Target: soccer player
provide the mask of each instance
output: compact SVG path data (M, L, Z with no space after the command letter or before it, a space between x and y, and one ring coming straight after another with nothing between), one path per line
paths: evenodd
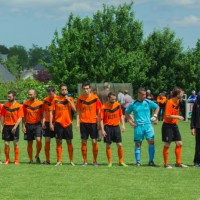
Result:
M13 141L14 145L14 164L19 164L19 148L18 144L19 136L19 125L22 119L23 115L23 110L22 105L15 100L16 98L16 92L14 91L9 91L7 95L7 100L9 101L5 103L2 108L1 113L1 122L3 126L2 139L4 140L5 146L4 150L6 158L5 162L2 164L9 164L10 162L10 158L9 154L10 148L10 141Z
M173 167L168 163L168 153L171 142L175 141L176 146L175 148L176 162L175 166L178 167L186 167L188 166L181 163L182 144L181 135L178 128L177 124L178 120L184 121L184 117L183 117L179 115L180 105L180 101L183 95L183 90L177 87L176 87L172 90L171 97L168 101L167 101L165 109L164 117L164 121L162 127L162 140L164 143L163 151L164 163L164 167L169 169Z
M99 121L100 120L96 118L98 117L99 118L100 113L101 103L98 97L95 95L91 93L91 86L89 82L84 82L82 85L83 93L82 95L78 97L77 104L76 103L77 113L77 117L76 126L78 130L79 128L79 121L80 123L80 130L82 142L82 147L81 147L83 159L83 165L81 166L86 166L88 165L87 156L87 141L89 137L89 135L92 140L93 152L93 164L94 166L98 166L97 162L98 148L97 139L98 137L97 120Z
M53 100L56 96L55 92L55 88L52 86L50 86L46 89L48 96L44 99L43 104L43 114L42 127L44 132L45 142L45 153L46 161L43 162L43 164L50 164L50 144L51 138L54 138L55 136L55 132L51 130L50 129L50 108L52 105Z
M55 97L52 103L52 107L50 109L50 128L55 131L56 142L57 146L56 148L57 152L57 162L56 166L58 166L62 165L62 139L65 139L67 143L70 162L71 166L76 166L73 162L73 148L72 141L73 137L72 124L72 112L76 112L76 106L75 108L74 99L70 96L69 98L67 95L68 91L67 90L67 85L63 84L61 84L59 88L60 90L60 96ZM54 112L54 116L55 126L53 123L53 110Z
M27 150L30 162L28 163L31 164L33 163L33 158L32 153L33 155L33 149L32 144L33 146L33 140L37 139L36 140L36 154L35 158L36 160L37 165L38 164L42 163L40 161L39 154L41 150L42 146L42 127L43 107L43 102L39 100L36 98L37 94L35 90L31 89L30 91L29 89L28 96L29 100L25 102L24 102L23 106L24 112L23 124L22 129L24 133L24 140L27 140Z
M119 125L121 121L122 127L122 132L126 131L125 130L124 119L121 106L117 101L116 103L116 96L114 93L110 92L108 95L108 101L104 104L103 105L101 111L101 130L104 137L104 141L106 144L106 153L108 160L108 167L112 167L112 156L111 145L114 141L117 145L118 149L119 165L122 166L127 166L123 161L123 153L122 142L120 126Z
M155 166L153 159L154 159L155 148L154 145L154 130L152 126L152 122L156 124L156 119L159 111L159 107L157 104L150 100L146 99L146 91L144 88L140 88L139 87L138 92L137 100L133 101L126 109L126 117L130 125L134 127L134 134L135 150L134 148L136 161L136 166L140 166L141 165L140 160L141 148L142 142L144 138L145 137L148 143L149 161L149 166ZM151 119L150 112L151 109L155 109L155 112L153 117ZM134 121L131 117L131 115L132 111L134 116Z

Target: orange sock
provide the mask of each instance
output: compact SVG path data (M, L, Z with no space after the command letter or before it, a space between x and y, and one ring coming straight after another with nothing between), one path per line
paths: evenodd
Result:
M73 145L71 144L67 144L68 146L68 153L70 161L73 161Z
M18 147L14 148L15 161L18 161L19 159L19 147Z
M50 142L48 141L49 142L45 142L45 151L46 161L49 162L50 162Z
M82 153L82 155L84 162L87 162L87 145L84 143L82 143L82 149L81 147Z
M123 148L122 147L118 147L118 151L119 163L121 164L123 161Z
M30 161L33 161L32 151L33 152L32 144L28 144L27 149L28 154Z
M57 144L56 151L57 149L57 162L62 162L62 144Z
M96 143L97 144L93 144L93 150L92 148L93 152L93 162L96 162L98 153L98 144Z
M5 147L4 149L6 160L7 161L9 161L10 160L9 155L10 147Z
M39 153L40 153L42 146L42 144L41 139L39 142L37 139L36 144L36 157L39 157Z
M164 146L163 148L163 152L164 164L167 165L168 165L168 155L169 147Z
M109 163L112 163L112 151L110 147L106 147L106 152L107 158Z
M182 149L182 145L178 146L176 144L175 150L176 160L176 164L181 164L181 157Z

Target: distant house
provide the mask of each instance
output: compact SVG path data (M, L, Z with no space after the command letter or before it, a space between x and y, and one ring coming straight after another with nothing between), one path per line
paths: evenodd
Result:
M11 81L11 82L16 80L16 78L4 67L1 63L0 66L0 81L3 82Z
M40 71L47 71L47 67L46 69L43 65L40 64L38 64L33 68L35 71L37 75Z
M41 71L47 71L47 69L43 66L39 64L35 65L37 66L31 67L28 69L23 70L21 73L22 80L23 78L24 80L30 78L30 79L34 79L35 74L36 75Z
M26 69L21 72L21 76L23 80L30 78L31 79L35 79L42 82L47 82L45 81L51 80L51 76L48 72L48 71L43 65L37 64L36 66L29 68L31 69Z
M21 72L21 78L24 80L29 79L27 78L34 79L34 76L35 72L32 68L30 69L26 69Z

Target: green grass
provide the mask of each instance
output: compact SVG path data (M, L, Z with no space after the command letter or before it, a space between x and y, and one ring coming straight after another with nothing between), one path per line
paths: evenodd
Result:
M124 162L130 165L126 168L118 166L118 161L116 145L112 144L114 166L111 168L107 168L107 160L105 152L105 145L103 142L99 143L99 152L98 161L102 166L96 167L90 165L87 167L82 167L82 158L80 148L80 135L74 128L74 157L75 167L69 166L68 161L67 147L63 140L63 166L57 167L54 166L56 162L55 139L51 143L51 160L52 164L50 166L36 165L27 165L28 159L26 148L26 144L21 133L20 146L20 158L21 164L17 166L13 164L0 166L0 189L1 199L62 199L77 199L84 200L95 199L100 200L115 199L132 199L137 200L150 199L157 200L155 199L189 200L195 200L200 199L200 194L199 190L200 180L199 176L200 172L200 168L193 168L194 140L190 133L189 123L183 122L178 123L182 134L183 144L182 162L191 166L185 169L178 168L168 169L163 168L161 132L161 121L155 128L155 142L156 146L155 163L159 166L155 168L147 166L148 160L147 142L143 141L141 161L142 166L138 167L132 166L135 161L133 154L133 129L126 123L126 131L123 135L124 157ZM169 159L170 164L174 165L175 161L174 149L175 145L173 143L170 148ZM88 161L91 164L92 160L91 142L88 140ZM3 145L3 141L0 141L1 153L1 159L4 160ZM40 156L42 161L44 161L44 147ZM10 153L13 162L13 146L12 143Z

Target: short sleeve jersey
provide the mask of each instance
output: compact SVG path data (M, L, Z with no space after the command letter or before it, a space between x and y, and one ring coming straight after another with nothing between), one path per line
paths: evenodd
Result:
M102 107L101 112L101 118L103 121L104 125L117 126L120 124L120 118L122 115L122 111L120 103L116 102L115 103L110 105L107 101Z
M76 106L78 111L80 112L80 122L83 123L96 123L97 121L97 115L98 109L100 112L101 107L101 103L99 99L96 95L92 94L90 94L89 97L87 97L84 95L79 96L77 102Z
M164 96L159 96L157 97L157 101L159 105L160 106L165 105L166 101L166 97Z
M52 106L53 101L55 97L52 99L48 97L46 97L43 102L43 110L45 113L45 122L50 122L50 109Z
M55 122L59 123L62 127L66 127L72 124L72 109L71 105L68 100L64 97L60 96L56 96L58 97L55 97L52 103L52 107L50 109L54 111L54 118ZM74 103L74 99L71 97L69 97L69 98L73 105Z
M129 104L129 106L127 107L125 112L128 114L132 114L130 113L133 112L134 118L134 120L138 125L143 124L150 124L151 122L151 120L150 109L154 109L158 108L158 105L152 101L147 99L140 101L136 100Z
M176 124L178 121L178 119L171 118L167 118L168 115L179 115L180 105L179 106L179 101L177 102L175 102L171 99L170 98L167 102L165 109L164 118L164 122L167 123L172 124Z
M35 124L41 122L43 114L43 102L39 100L36 99L34 102L30 101L31 100L26 101L23 105L24 115L26 119L26 123L31 124Z
M16 102L12 105L12 104L9 103L11 102L6 102L3 106L1 112L1 114L4 118L4 125L15 125L17 123L18 119L23 117L24 116L23 109L22 105L20 103Z

